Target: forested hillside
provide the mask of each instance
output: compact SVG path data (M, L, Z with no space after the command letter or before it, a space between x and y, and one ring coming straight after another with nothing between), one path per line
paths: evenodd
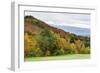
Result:
M73 33L67 32L64 31L64 30L53 27L46 23L32 16L25 16L24 19L24 56L27 57L38 57L53 56L61 55L74 54L89 54L90 52L90 37L88 36L79 36Z

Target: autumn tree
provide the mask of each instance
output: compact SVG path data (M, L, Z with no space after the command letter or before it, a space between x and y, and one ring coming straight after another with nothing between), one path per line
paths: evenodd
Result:
M78 53L80 53L82 45L82 42L80 40L76 40L75 42L76 48Z
M25 56L36 56L38 50L39 51L41 50L39 49L38 49L38 45L37 41L34 36L30 35L27 33L25 33L24 36L24 45L25 49L24 47Z
M39 45L42 51L44 51L44 55L48 55L47 54L46 52L50 53L49 54L54 52L55 48L55 43L54 45L55 39L55 38L52 31L49 30L45 28L46 29L44 29L39 33L38 42Z

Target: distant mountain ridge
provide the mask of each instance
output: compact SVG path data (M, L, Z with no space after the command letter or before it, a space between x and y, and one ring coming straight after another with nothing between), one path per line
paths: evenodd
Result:
M63 25L65 26L59 25L51 25L54 27L62 29L66 32L69 32L77 35L86 36L90 36L90 29L88 28L83 28L70 26Z

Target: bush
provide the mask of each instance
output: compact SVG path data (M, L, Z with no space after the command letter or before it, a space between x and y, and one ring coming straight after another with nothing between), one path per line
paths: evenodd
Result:
M84 48L82 48L81 51L82 54L90 54L90 48L88 47Z

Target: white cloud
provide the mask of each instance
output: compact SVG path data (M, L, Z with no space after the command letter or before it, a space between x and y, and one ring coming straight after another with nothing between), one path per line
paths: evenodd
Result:
M73 24L61 23L56 23L49 21L51 22L45 22L47 23L51 25L51 26L55 25L58 26L56 25L61 26L70 26L75 27L86 28L90 28L90 25L82 24L80 24L76 23L78 24Z
M39 12L25 12L25 15L31 15L47 23L51 25L65 25L63 26L67 25L65 26L71 26L83 28L90 28L90 15L86 14L76 14L62 13L53 13Z

